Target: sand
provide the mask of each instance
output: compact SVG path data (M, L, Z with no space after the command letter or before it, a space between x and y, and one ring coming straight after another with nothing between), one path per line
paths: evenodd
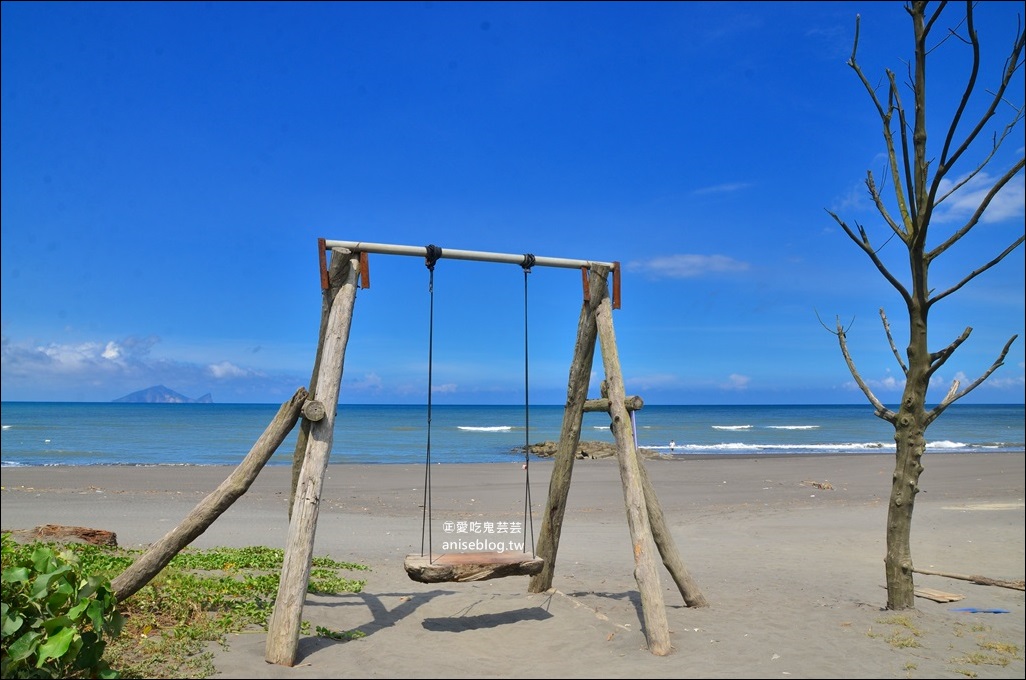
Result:
M402 566L405 555L420 552L424 467L394 465L330 465L317 526L315 554L369 565L362 594L307 597L302 619L336 631L359 629L366 637L346 642L302 635L295 667L266 664L264 631L230 636L227 649L212 645L219 678L457 677L848 678L1024 678L1024 593L945 576L916 574L916 586L965 596L959 602L941 603L917 596L915 612L887 612L884 568L886 511L893 461L890 455L701 458L646 463L684 563L710 604L703 609L687 608L668 573L659 568L674 652L661 658L648 652L619 475L613 460L577 461L551 592L529 595L526 576L469 583L422 584L409 580ZM912 555L917 569L1014 581L1024 577L1024 453L928 455L913 520ZM2 527L8 530L55 523L111 530L124 547L144 546L164 536L231 472L230 467L2 468ZM519 464L433 465L432 515L437 520L497 522L523 517L524 472ZM277 467L264 469L251 489L192 544L196 546L286 546L289 469ZM537 461L529 469L536 536L547 491L551 461ZM897 645L894 634L914 638L918 646ZM980 662L980 655L1008 660L1007 665ZM988 649L1018 647L1012 657ZM999 613L953 611L959 608L1008 611ZM434 543L450 536L434 531Z

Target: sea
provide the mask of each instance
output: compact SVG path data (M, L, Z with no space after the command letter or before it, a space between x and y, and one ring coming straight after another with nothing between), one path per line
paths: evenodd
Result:
M279 411L279 404L168 404L3 402L0 406L2 426L1 466L88 466L238 465ZM563 406L432 405L429 423L426 405L342 405L338 407L330 463L424 464L430 447L431 463L509 463L524 459L524 445L560 439ZM893 427L876 417L869 405L687 406L646 405L633 416L638 445L677 458L701 455L849 455L894 453ZM927 454L1012 452L1026 449L1023 405L952 405L927 429ZM613 442L607 413L584 413L581 439ZM297 435L294 430L271 458L268 465L291 465Z

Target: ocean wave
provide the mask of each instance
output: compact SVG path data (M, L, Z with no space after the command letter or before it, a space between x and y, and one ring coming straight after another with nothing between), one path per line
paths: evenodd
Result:
M794 430L810 430L817 429L821 426L817 425L783 425L779 426L766 426L767 429Z
M725 442L714 444L685 444L677 443L673 446L665 445L650 446L642 443L641 448L661 450L666 449L680 450L692 453L710 453L723 452L746 453L757 453L762 451L775 452L860 452L864 451L877 452L889 449L894 451L894 445L880 442L808 444L806 443L789 443L781 444Z
M722 425L712 425L711 429L732 431L747 430L752 429L753 425L734 425L730 426Z
M927 450L936 449L963 449L970 448L970 445L962 442L942 441L938 441L934 442L927 442L926 446Z
M513 430L512 426L457 426L457 429L465 431L482 432L507 432Z

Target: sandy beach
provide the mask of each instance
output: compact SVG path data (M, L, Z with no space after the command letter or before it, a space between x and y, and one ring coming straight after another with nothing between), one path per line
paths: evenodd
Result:
M294 668L265 663L263 631L231 636L227 649L214 647L219 678L429 677L876 678L1024 678L1024 592L945 576L916 574L916 586L965 596L947 604L917 596L917 609L903 623L885 608L884 569L886 507L893 464L892 455L704 458L646 463L684 564L709 602L708 608L688 608L666 570L659 571L674 653L660 658L647 651L619 473L612 460L577 461L551 591L530 595L526 576L469 583L422 584L409 580L402 566L405 555L420 552L424 467L399 465L331 465L327 475L317 527L315 554L369 565L363 593L335 597L309 596L302 614L305 621L335 630L361 629L365 638L344 642L304 635ZM121 547L144 546L163 537L231 472L230 467L30 467L2 469L2 528L9 531L53 523L115 531ZM1024 578L1024 453L927 455L913 522L912 555L917 569L1011 581ZM434 520L500 521L523 513L524 472L519 464L434 465L432 503ZM196 546L286 546L289 468L265 468L249 491L192 544ZM535 461L530 470L535 535L540 528L551 461ZM904 648L888 641L893 632L906 633L914 626L918 646ZM1016 645L1014 659L987 650L995 645ZM1009 659L1007 665L980 662L980 654Z

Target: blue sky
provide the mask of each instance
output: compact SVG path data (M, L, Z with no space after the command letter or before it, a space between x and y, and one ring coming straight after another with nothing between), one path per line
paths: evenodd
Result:
M159 383L193 398L210 392L216 402L280 403L311 378L320 316L317 238L622 262L623 305L613 317L626 389L651 404L864 403L824 322L843 319L856 365L884 402L895 403L902 383L877 314L884 307L901 348L908 328L901 299L825 211L864 225L880 246L887 236L863 186L867 169L882 177L884 164L879 118L846 60L851 53L856 13L862 16L859 62L874 83L890 68L903 77L912 50L911 23L900 2L246 3L2 3L2 400L107 401ZM516 265L441 260L435 271L434 403L519 403L523 401L524 276ZM427 400L428 271L419 257L371 255L371 287L358 293L340 399L347 403L418 403ZM934 400L957 378L970 381L988 368L1010 336L1020 334L1005 363L967 402L1024 403L1024 255L1021 247L1004 262L935 307L931 316L931 349L940 350L970 325L974 333L940 372ZM528 278L531 403L563 404L583 295L576 270L535 268ZM933 265L932 284L944 289L998 253L1024 230L1024 178L1020 172L972 234ZM994 86L1022 13L1022 2L982 2L976 18L985 60L980 80ZM965 79L966 48L951 40L932 56L928 87L934 145ZM979 185L969 184L937 215L934 242L957 226ZM1025 153L1021 123L985 174L1002 173ZM883 249L901 277L900 243ZM1022 71L1009 93L1022 106ZM962 5L953 4L943 28L954 26Z

